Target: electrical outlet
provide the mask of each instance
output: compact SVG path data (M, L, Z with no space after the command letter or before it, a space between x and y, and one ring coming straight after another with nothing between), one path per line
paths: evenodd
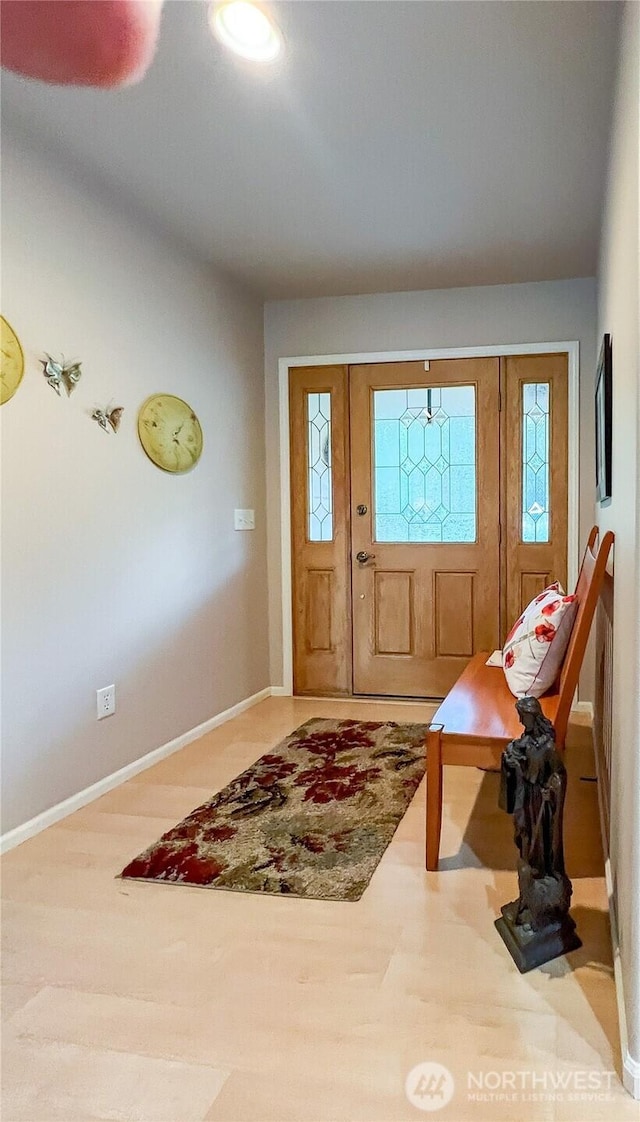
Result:
M96 691L97 707L97 719L100 720L115 713L116 704L115 699L115 686L113 684Z

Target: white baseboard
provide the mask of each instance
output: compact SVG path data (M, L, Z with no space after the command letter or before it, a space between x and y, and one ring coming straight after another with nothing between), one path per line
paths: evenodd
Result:
M634 1099L640 1100L640 1062L633 1058L629 1052L626 1011L617 919L616 905L613 893L613 879L609 856L605 862L605 875L609 904L609 913L614 966L614 974L618 1015L622 1061L622 1075L624 1087Z
M159 762L219 726L234 718L246 710L272 695L272 687L267 687L158 748L152 751L63 801L57 804L0 837L0 854L8 851L123 783L135 775Z
M625 1088L634 1099L640 1100L640 1063L632 1058L627 1049L623 1058L623 1083Z
M271 686L271 696L292 696L291 691L286 687L282 685L278 686Z
M593 722L593 718L594 712L593 707L593 703L589 701L579 701L573 703L571 711L577 713L585 714L589 717L591 722Z

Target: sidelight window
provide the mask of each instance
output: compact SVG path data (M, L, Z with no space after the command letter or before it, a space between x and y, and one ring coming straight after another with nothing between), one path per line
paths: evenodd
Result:
M331 392L307 393L308 467L308 540L314 542L332 541L333 536L332 472L331 465Z
M547 543L550 539L550 383L524 383L522 389L522 540L526 543Z

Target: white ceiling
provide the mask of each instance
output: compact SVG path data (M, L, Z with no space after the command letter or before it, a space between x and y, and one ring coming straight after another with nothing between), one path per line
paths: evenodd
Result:
M618 2L427 2L423 0L298 0L270 5L288 43L284 60L263 68L231 57L210 37L203 0L168 0L164 10L159 53L141 85L117 92L48 87L4 73L2 80L2 113L8 125L27 132L55 158L119 194L120 204L146 214L199 256L226 269L268 298L341 294L516 282L590 275L595 272L620 6Z

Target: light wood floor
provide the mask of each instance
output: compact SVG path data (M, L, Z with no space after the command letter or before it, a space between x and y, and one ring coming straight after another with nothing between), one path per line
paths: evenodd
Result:
M574 910L584 949L520 977L492 925L501 905L516 895L511 822L496 806L498 777L469 768L446 768L442 871L427 875L423 862L424 782L360 902L339 904L114 880L128 860L311 715L425 720L431 713L425 706L273 699L264 702L8 854L3 860L4 930L3 1122L100 1119L175 1122L396 1122L423 1117L472 1122L490 1120L638 1120L638 1106L622 1090L614 984L594 785L579 778L594 775L587 730L573 730L567 834L568 868L574 884ZM409 1071L424 1060L448 1066L457 1085L450 1105L428 1116L406 1100L403 1083ZM533 1099L531 1075L595 1073L613 1072L609 1101L570 1101L575 1085L559 1101L539 1082ZM523 1072L529 1088L509 1103L469 1101L467 1086L468 1073Z

